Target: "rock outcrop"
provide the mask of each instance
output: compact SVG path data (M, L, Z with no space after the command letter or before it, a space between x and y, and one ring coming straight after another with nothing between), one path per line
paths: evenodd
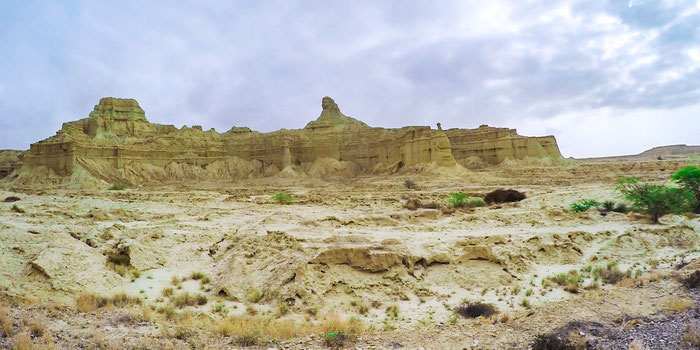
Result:
M530 158L535 158L548 161L557 161L562 158L556 140L554 136L534 137L526 137L518 135L515 129L497 128L482 125L476 129L450 129L445 131L450 142L454 158L462 165L469 168L480 167L499 164L507 160L524 160Z
M19 163L21 156L23 152L14 150L0 150L0 179L1 179L8 175L12 172Z
M468 164L470 159L478 158L487 164L496 164L507 159L521 159L527 157L560 157L554 137L528 138L517 135L514 130L483 127L475 130L453 129L445 131L418 126L395 129L373 128L362 122L344 115L330 96L322 98L322 114L303 129L259 133L244 127L234 127L223 134L213 130L203 131L201 126L177 128L173 126L150 123L135 99L102 98L87 118L64 124L57 135L34 144L24 157L23 167L12 176L12 181L31 182L38 180L36 173L57 183L69 178L81 181L89 178L107 182L141 183L192 180L214 181L278 175L283 176L351 176L360 173L394 171L432 163L439 167L459 167L457 163Z

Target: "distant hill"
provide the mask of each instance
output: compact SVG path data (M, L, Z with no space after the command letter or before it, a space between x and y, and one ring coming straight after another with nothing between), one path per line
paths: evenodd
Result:
M684 144L682 145L668 145L655 147L638 154L633 155L613 156L604 157L584 158L579 160L589 160L593 161L600 160L634 160L655 159L662 158L660 159L673 158L686 158L692 155L700 155L700 146L694 145L689 146Z
M696 154L700 154L700 146L676 145L669 145L667 146L661 146L652 148L637 155L635 157L647 158L652 157L664 157L682 155Z

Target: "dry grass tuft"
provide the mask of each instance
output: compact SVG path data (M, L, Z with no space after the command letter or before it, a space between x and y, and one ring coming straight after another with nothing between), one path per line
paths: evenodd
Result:
M12 321L8 315L6 309L4 309L1 305L0 307L0 330L1 334L5 337L11 337L13 334L13 325Z
M12 350L34 350L34 345L32 342L30 333L28 331L24 331L14 336L12 343Z
M685 341L697 349L700 349L700 331L696 328L690 325L686 325L685 331L685 335L683 339Z
M685 310L693 305L693 301L689 299L682 298L676 297L669 297L662 301L662 305L663 309L669 312L680 312Z
M644 342L638 339L635 339L629 344L628 349L631 350L649 350L649 348L644 345Z
M76 299L76 309L81 312L86 313L91 312L97 309L97 297L93 294L85 293L81 293Z

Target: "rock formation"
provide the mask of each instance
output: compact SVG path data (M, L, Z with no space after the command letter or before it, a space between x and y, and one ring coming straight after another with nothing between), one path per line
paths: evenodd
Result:
M532 138L518 136L513 129L500 129L483 126L476 130L454 129L443 131L421 126L406 127L398 129L373 128L358 120L345 116L330 96L322 98L322 114L303 129L259 133L244 127L235 127L224 133L202 130L201 126L177 128L173 126L150 123L135 99L101 98L88 118L66 123L55 136L31 145L31 149L24 155L23 167L12 176L12 181L28 182L36 179L36 173L59 182L66 178L87 177L109 182L139 183L188 180L227 180L274 175L349 176L361 173L392 171L427 164L443 167L456 167L458 162L465 165L475 158L487 164L496 164L508 159L522 159L528 157L560 157L554 137Z
M14 150L0 150L0 180L6 176L13 171L20 161L20 158L23 152Z

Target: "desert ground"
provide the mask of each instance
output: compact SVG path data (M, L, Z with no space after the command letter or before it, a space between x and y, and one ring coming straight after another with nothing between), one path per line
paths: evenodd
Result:
M690 161L681 157L668 160L571 160L560 166L504 164L486 169L445 172L404 172L343 178L277 177L229 182L131 186L119 190L3 185L0 193L0 229L0 348L33 349L327 349L529 349L539 334L555 334L569 339L576 349L697 349L700 326L700 290L684 287L683 280L700 268L700 218L692 215L667 215L656 225L640 214L595 211L571 212L568 205L581 198L622 201L613 184L619 176L639 176L645 181L661 182ZM477 199L498 188L519 190L528 196L523 201L449 210L442 205L451 194L460 192ZM455 311L465 303L493 305L495 315L468 318ZM405 207L408 200L440 204L438 209ZM287 205L272 198L281 191L293 200Z

